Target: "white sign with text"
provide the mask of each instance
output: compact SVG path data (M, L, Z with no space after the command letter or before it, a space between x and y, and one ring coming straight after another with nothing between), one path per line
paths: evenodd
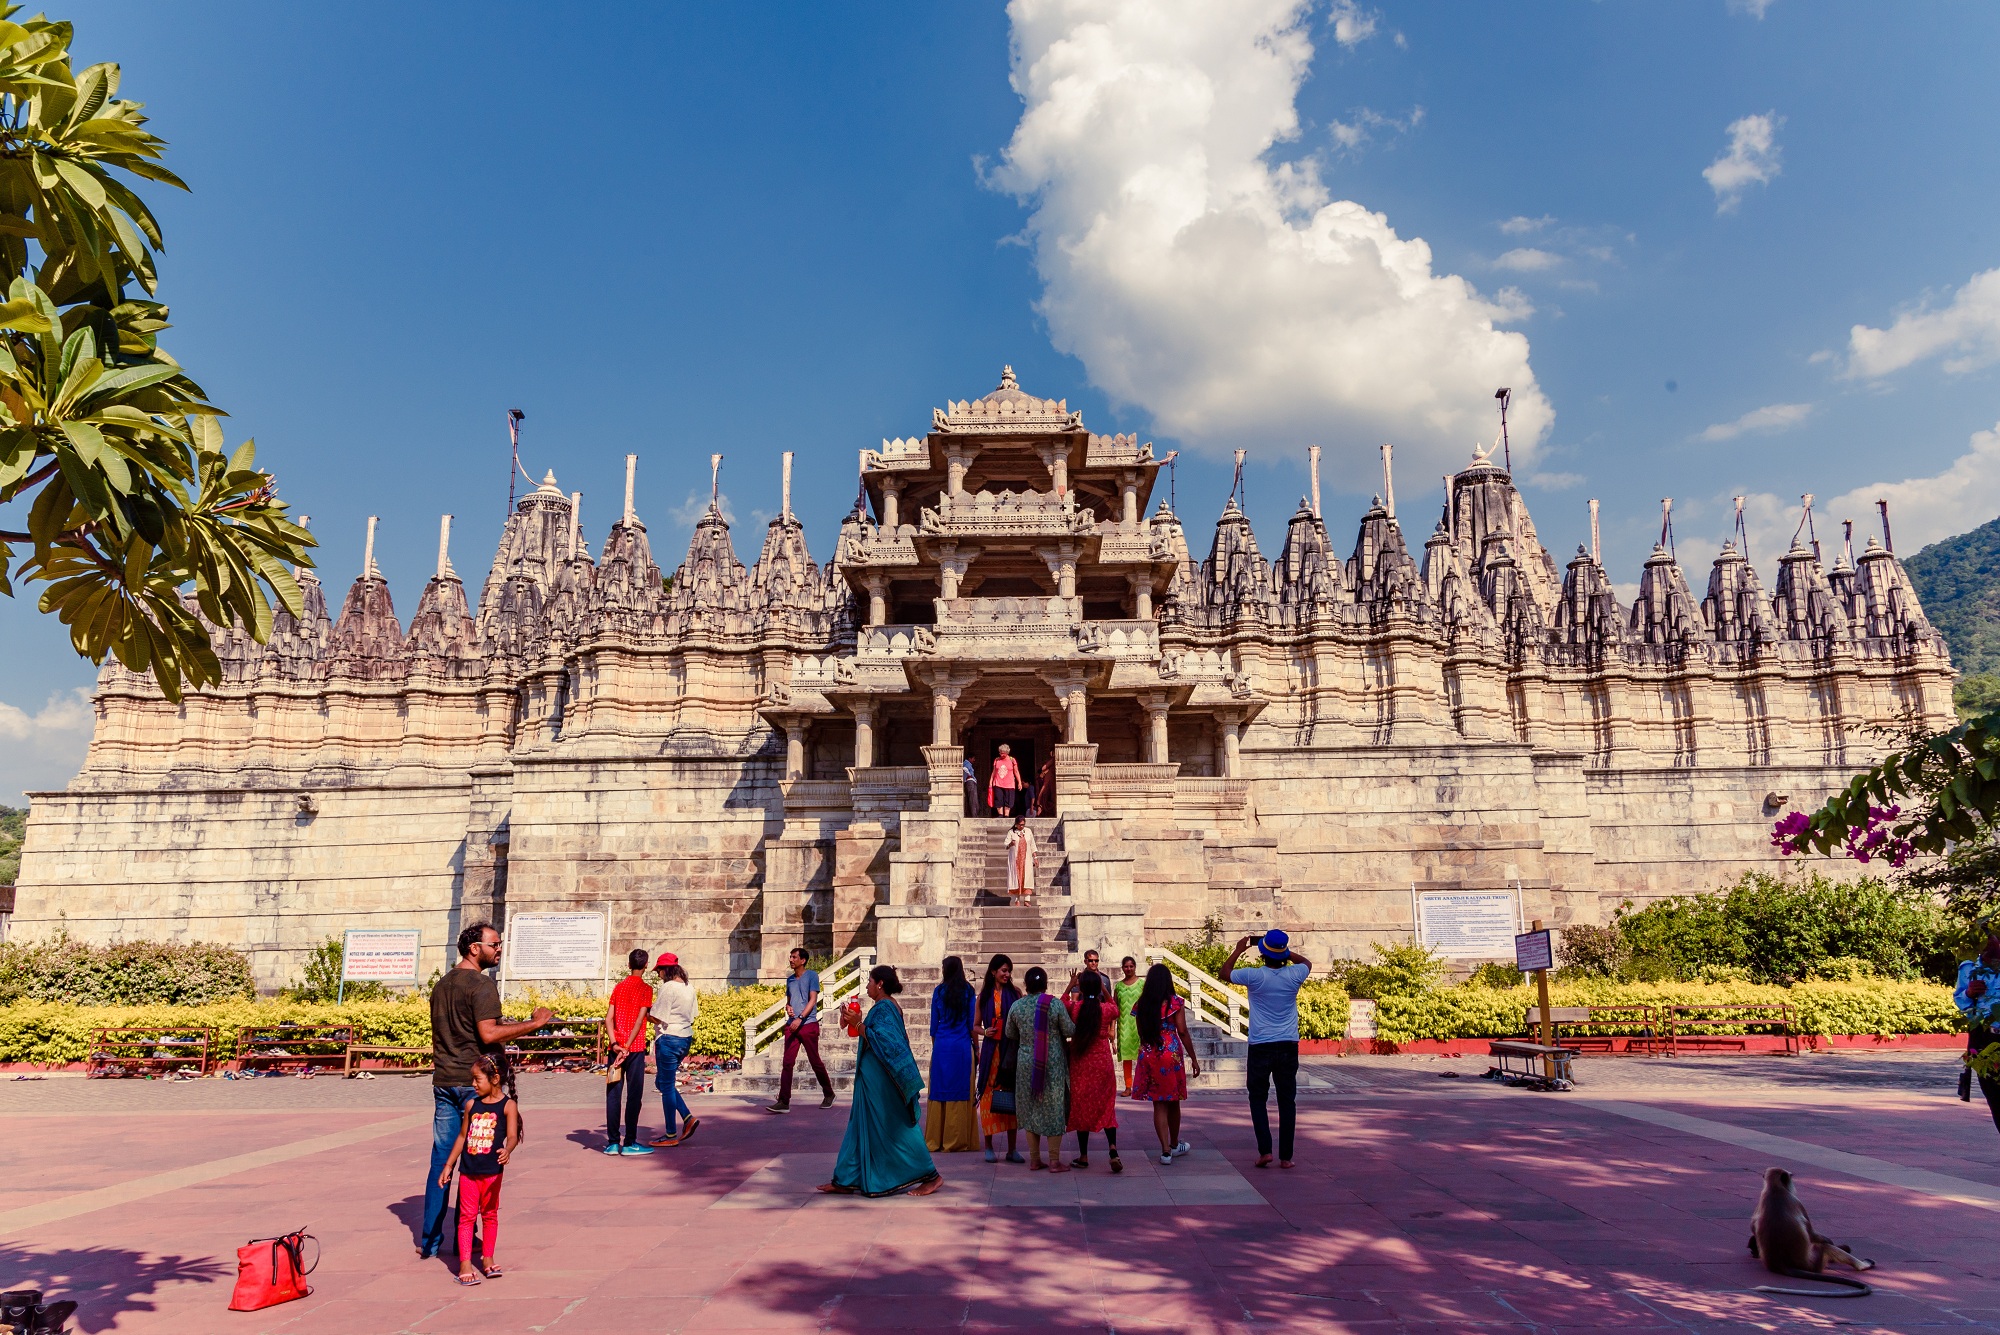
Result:
M414 984L418 981L421 932L417 929L348 929L344 937L342 981Z
M1504 891L1420 891L1416 893L1419 943L1448 959L1506 959L1512 956L1514 937L1518 929L1515 893Z
M596 911L549 913L509 913L505 922L503 976L509 980L600 980L605 974L606 914Z

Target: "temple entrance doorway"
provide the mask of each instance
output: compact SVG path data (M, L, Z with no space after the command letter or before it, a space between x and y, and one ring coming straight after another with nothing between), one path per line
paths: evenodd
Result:
M1054 746L1061 741L1059 730L1045 718L987 718L983 716L961 734L967 755L973 758L977 771L982 815L995 815L985 803L994 761L1002 744L1008 745L1030 794L1029 803L1018 813L1053 817L1053 783L1049 784L1047 798L1039 805L1035 805L1036 781L1042 774L1044 764L1052 759Z

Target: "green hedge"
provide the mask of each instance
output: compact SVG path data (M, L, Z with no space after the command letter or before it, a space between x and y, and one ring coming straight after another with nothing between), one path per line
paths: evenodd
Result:
M85 1061L93 1028L192 1025L216 1028L217 1051L224 1059L234 1053L239 1033L246 1029L286 1023L354 1026L361 1042L389 1046L427 1046L431 1040L428 1004L422 997L397 1000L352 1002L340 1006L279 1000L242 1000L201 1005L89 1006L47 1002L25 1002L0 1007L0 1061L57 1064ZM714 1058L742 1057L742 1022L782 995L781 987L757 986L701 995L693 1053ZM602 1016L603 1000L565 996L540 999L566 1016ZM532 995L508 1000L504 1010L509 1019L526 1018L538 1000Z
M1746 983L1701 984L1697 983L1639 984L1583 980L1551 987L1552 1004L1563 1006L1641 1004L1653 1006L1731 1002L1788 1003L1793 1009L1795 1031L1807 1034L1853 1034L1962 1033L1963 1019L1952 1003L1951 989L1936 984L1877 981L1865 983L1809 982L1787 988ZM1533 988L1452 987L1419 994L1381 997L1377 1002L1377 1035L1390 1042L1501 1036L1520 1034L1524 1010L1536 1001ZM1315 997L1308 1007L1307 993L1336 993L1331 985L1315 984L1301 992L1301 1034L1308 1039L1341 1037L1346 1007L1335 996ZM1720 1025L1708 1032L1742 1032Z
M206 943L173 944L145 942L93 947L62 934L48 940L0 943L0 1006L21 1002L56 1002L103 1006L160 1004L199 1005L255 996L248 956L227 947Z

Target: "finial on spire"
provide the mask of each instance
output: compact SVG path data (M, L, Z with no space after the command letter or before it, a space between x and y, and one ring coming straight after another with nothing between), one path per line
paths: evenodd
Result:
M579 555L580 541L580 508L581 492L572 492L567 538L565 559L574 560ZM628 504L628 517L630 508Z
M1662 524L1660 537L1656 545L1677 559L1677 553L1674 548L1674 541L1671 523L1672 498L1662 498Z
M1013 367L1009 365L1004 365L1001 380L997 390L1017 390L1018 386Z
M372 515L368 517L362 577L366 579L380 579L380 573L374 558L374 548L378 517Z
M1601 554L1599 520L1599 500L1593 497L1589 502L1590 528L1590 555L1593 562L1601 566Z
M1311 488L1311 510L1316 519L1322 517L1321 506L1320 469L1321 447L1316 444L1308 446L1308 451Z
M637 454L627 454L625 458L626 466L623 513L623 523L630 524L635 519L634 496Z
M710 510L719 513L719 468L723 457L722 453L712 453L711 458L711 499Z
M1394 522L1396 515L1395 499L1393 487L1393 445L1384 442L1380 447L1387 517Z
M1735 510L1735 530L1737 547L1747 564L1749 560L1749 550L1744 512L1746 497L1742 495L1737 495L1733 498Z
M1234 474L1230 499L1237 500L1240 506L1241 500L1243 467L1247 452L1244 448L1234 449Z
M1888 511L1889 503L1886 498L1880 498L1876 503L1880 517L1882 529L1882 545L1892 556L1894 552Z
M794 452L785 450L782 456L781 516L788 524L792 519L791 498L791 489Z
M449 535L453 516L445 513L441 518L436 575L437 580L457 578L448 556Z
M1852 533L1854 521L1850 518L1841 520L1844 532L1843 545L1843 561L1851 567L1854 563L1854 556L1852 548Z

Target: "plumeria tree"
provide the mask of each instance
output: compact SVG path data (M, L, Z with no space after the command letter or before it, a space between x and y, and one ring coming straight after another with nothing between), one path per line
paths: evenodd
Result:
M242 626L259 642L269 639L276 604L299 616L304 606L288 565L310 564L311 535L285 518L272 476L256 468L254 442L227 449L218 419L224 415L159 343L169 311L155 300L160 226L127 178L187 188L161 161L166 144L147 130L141 104L119 98L119 66L99 63L76 73L70 65L71 25L38 17L17 21L19 6L0 5L0 280L7 297L0 305L0 592L12 596L18 584L42 584L38 607L66 624L77 652L100 664L109 653L134 671L151 671L168 698L221 677L209 636L214 627Z

